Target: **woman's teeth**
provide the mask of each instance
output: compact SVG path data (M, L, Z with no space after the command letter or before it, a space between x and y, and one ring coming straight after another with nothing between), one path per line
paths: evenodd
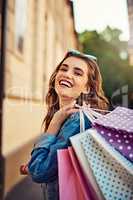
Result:
M58 83L61 85L67 86L67 87L71 88L72 86L73 85L69 82L64 80L62 80Z

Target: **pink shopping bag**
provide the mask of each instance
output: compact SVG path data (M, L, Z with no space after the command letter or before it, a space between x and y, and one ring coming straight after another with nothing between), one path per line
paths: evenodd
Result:
M83 186L76 173L73 166L72 161L70 156L69 151L68 149L57 150L58 160L58 166L59 184L59 192L60 200L86 200L86 195L84 189L83 191ZM89 197L88 200L90 200Z
M95 195L93 189L91 185L88 181L84 174L78 161L75 153L73 148L72 147L68 147L69 155L70 155L74 170L75 170L76 174L77 177L83 192L85 198L83 199L86 200L98 200L97 195Z

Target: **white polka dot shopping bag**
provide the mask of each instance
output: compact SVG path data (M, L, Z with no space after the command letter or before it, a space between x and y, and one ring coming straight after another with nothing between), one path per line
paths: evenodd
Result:
M106 200L133 200L133 164L120 153L116 150L94 129L89 129L81 138L80 136L80 141L85 154L92 170L98 184Z
M123 155L130 161L133 162L133 110L126 108L122 107L118 107L108 114L102 116L95 120L93 128L94 127L95 127L100 135L105 138L105 140L109 143L117 150Z
M82 132L82 133L77 134L71 137L70 138L71 143L76 155L78 161L83 173L86 178L86 179L88 186L90 189L93 196L93 199L100 200L104 200L103 194L102 193L100 189L98 184L97 183L94 175L90 166L90 164L87 159L83 149L81 145L80 138L84 136L84 134L86 138L86 132Z

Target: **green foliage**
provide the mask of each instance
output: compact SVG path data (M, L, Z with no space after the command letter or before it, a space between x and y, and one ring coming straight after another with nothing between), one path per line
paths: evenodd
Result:
M118 29L113 29L109 27L107 27L103 32L99 33L96 31L83 31L85 32L79 34L79 40L81 44L82 48L82 51L85 53L94 55L98 58L98 62L103 79L103 85L106 96L110 99L115 91L122 88L124 85L128 85L129 88L132 89L133 81L131 75L132 77L133 71L133 67L129 66L128 62L127 43L128 42L122 41L120 39L121 31ZM130 98L129 106L133 103Z

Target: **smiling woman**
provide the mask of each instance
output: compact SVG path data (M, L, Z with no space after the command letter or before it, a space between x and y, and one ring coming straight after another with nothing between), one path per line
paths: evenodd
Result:
M44 131L40 139L36 143L33 150L31 155L31 159L28 164L28 174L32 177L33 181L40 183L44 183L43 186L46 192L45 195L48 200L55 200L59 199L58 176L57 153L57 149L65 148L69 146L70 144L69 138L74 135L80 132L80 122L78 109L75 105L77 99L83 94L87 94L86 102L91 106L102 109L107 109L108 102L103 92L102 87L102 81L98 65L97 65L95 57L78 52L74 50L68 52L59 64L53 73L50 79L49 85L49 89L46 98L46 103L48 107L48 110L43 122L44 127ZM85 129L91 128L91 124L85 116ZM95 96L95 104L93 102Z
M104 93L102 87L102 80L101 76L97 62L97 58L94 56L86 54L80 53L79 51L75 50L72 50L68 51L63 59L59 64L51 76L49 83L49 89L46 98L46 103L48 107L48 111L43 123L45 122L45 126L44 130L46 131L51 120L54 114L60 107L59 102L63 100L59 98L58 93L56 90L56 87L58 91L58 83L57 85L55 84L59 73L64 72L63 74L67 74L67 76L68 76L72 75L66 72L71 72L71 68L77 71L72 71L77 74L79 74L79 70L82 70L83 75L82 77L78 76L76 76L76 82L78 82L78 80L82 80L81 81L80 87L85 87L87 88L82 88L76 87L76 89L72 87L72 93L71 93L73 101L78 99L76 98L80 98L80 94L86 90L87 90L87 94L86 103L92 105L90 106L102 109L106 109L108 104L108 100L105 98ZM68 102L68 96L66 97L65 93L64 95L63 93L63 97L67 98L67 99L66 103L67 105L67 102L70 103L70 101ZM84 80L87 75L87 83L84 84L83 80ZM70 99L70 93L69 95L69 101ZM67 91L68 93L68 90L64 91L66 92ZM64 79L68 79L68 77Z
M64 106L62 105L68 105L66 104L70 103L77 98L78 98L82 91L83 92L87 92L87 89L89 92L89 87L87 87L88 77L88 68L87 63L79 58L75 57L68 57L62 64L60 67L55 79L55 90L58 95L60 107Z

